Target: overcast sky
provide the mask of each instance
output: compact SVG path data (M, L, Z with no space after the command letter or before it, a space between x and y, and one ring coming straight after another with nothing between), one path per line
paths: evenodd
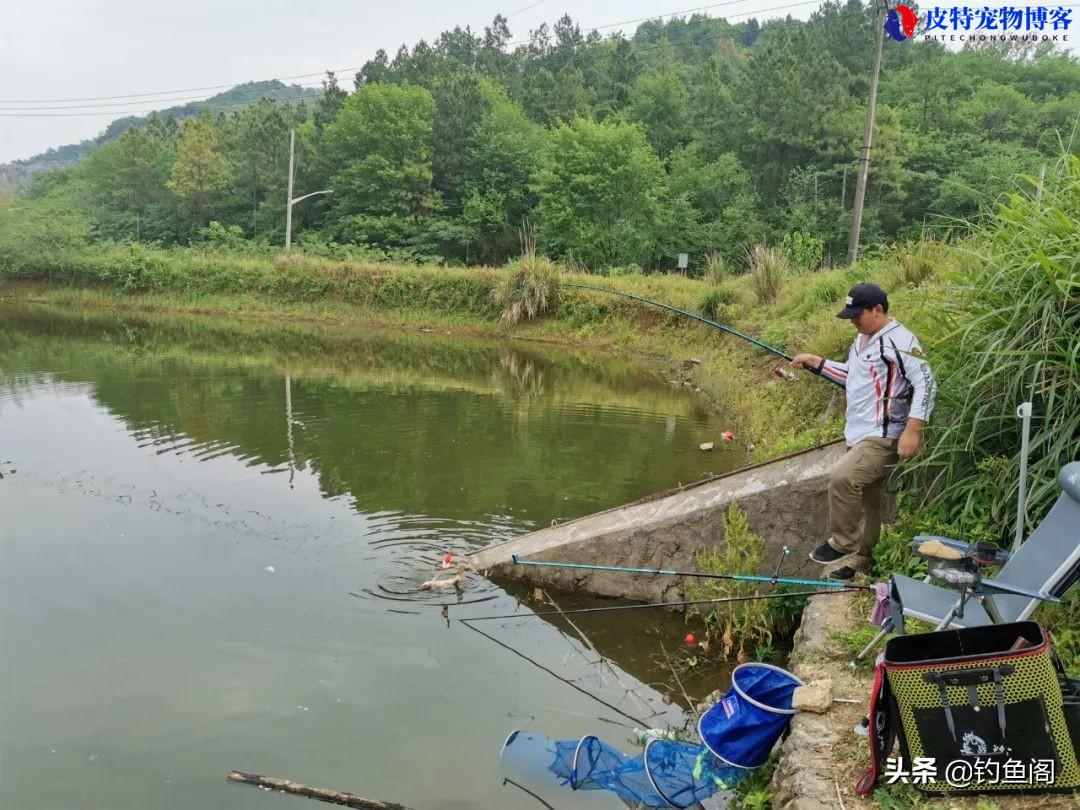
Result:
M401 42L411 45L421 38L430 40L458 23L480 33L497 12L509 16L513 40L523 39L542 22L552 23L568 10L584 30L635 19L709 6L711 0L515 0L461 0L453 4L440 0L291 0L0 0L0 139L0 163L97 135L109 121L127 112L143 112L212 94L211 90L148 99L82 100L91 97L143 94L339 70L342 84L351 90L353 72L383 46L392 56ZM741 21L762 10L799 2L795 0L728 0L708 9L708 14ZM788 14L805 20L814 4L759 15L762 19ZM35 108L38 117L11 117L34 110L15 110L18 106ZM293 82L317 86L318 76ZM75 110L73 105L109 105ZM66 106L70 109L44 110L46 106ZM936 5L954 5L953 0L940 0ZM629 34L636 26L628 23L623 29ZM77 99L45 102L41 99ZM109 114L71 115L92 112Z

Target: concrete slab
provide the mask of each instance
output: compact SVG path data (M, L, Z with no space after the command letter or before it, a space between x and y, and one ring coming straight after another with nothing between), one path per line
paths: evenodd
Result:
M789 575L817 575L821 568L807 559L810 551L827 537L827 487L829 470L845 449L839 441L739 470L622 506L495 544L472 555L468 561L475 569L550 586L647 601L677 601L681 596L680 582L675 578L522 567L511 564L514 554L530 559L694 571L694 552L723 542L722 514L734 499L747 515L750 528L767 540L766 572L770 574L785 544L792 550L783 572Z

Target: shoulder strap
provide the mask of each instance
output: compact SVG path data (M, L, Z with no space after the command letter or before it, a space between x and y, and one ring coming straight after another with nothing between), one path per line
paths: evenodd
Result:
M877 664L871 695L868 735L870 758L869 766L856 783L855 787L858 794L862 796L869 795L876 786L885 761L891 752L896 740L899 721L890 689L884 663Z

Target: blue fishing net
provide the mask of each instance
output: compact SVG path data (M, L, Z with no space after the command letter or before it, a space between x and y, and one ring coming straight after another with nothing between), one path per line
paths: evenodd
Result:
M510 736L504 747L503 758L515 760L518 766L531 761L534 771L541 760L547 760L546 769L558 777L559 783L577 790L603 790L616 794L632 807L691 807L719 791L733 788L750 770L729 765L714 757L703 745L659 739L650 741L643 752L635 756L628 756L591 735L578 740L553 740L527 732L518 732Z

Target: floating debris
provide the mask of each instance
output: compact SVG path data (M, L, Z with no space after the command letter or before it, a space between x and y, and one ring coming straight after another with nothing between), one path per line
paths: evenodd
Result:
M460 583L464 582L465 578L460 568L454 576L447 578L434 578L423 583L420 586L422 590L438 590L451 587L460 588Z
M714 447L714 443L710 442L706 442L699 445L699 449L703 451L711 451Z

